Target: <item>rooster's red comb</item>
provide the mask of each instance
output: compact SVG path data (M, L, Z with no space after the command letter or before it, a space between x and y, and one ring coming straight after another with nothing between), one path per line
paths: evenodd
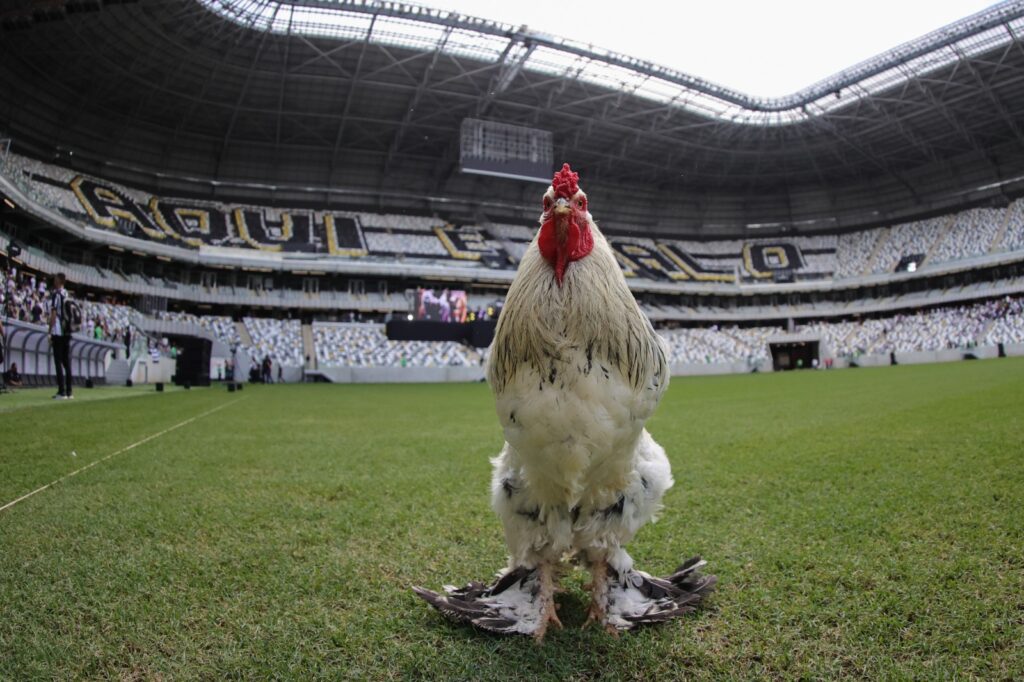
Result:
M554 175L552 183L556 198L560 197L571 198L579 190L578 186L579 174L572 171L568 163L565 163L560 171Z

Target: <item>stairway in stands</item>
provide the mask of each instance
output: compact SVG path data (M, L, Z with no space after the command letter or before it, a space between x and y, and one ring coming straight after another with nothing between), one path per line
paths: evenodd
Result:
M874 269L875 262L882 251L884 244L888 241L891 231L890 227L879 228L879 235L876 240L873 248L867 262L866 266L861 274L868 275L872 273Z
M989 253L994 253L1002 250L1002 245L1010 222L1011 212L1011 207L1008 207L1004 212L1002 223L989 248Z
M920 265L922 265L930 262L933 256L940 246L945 240L955 223L957 218L957 214L951 214L944 219L937 236L932 242Z
M305 363L306 370L313 370L317 368L317 360L312 329L311 324L303 323L301 328L303 343L303 356L309 360Z
M131 369L129 361L121 359L113 359L108 365L105 376L105 385L110 386L123 386L130 375Z
M252 348L254 344L248 330L243 321L235 321L234 324L244 347L248 348Z
M989 332L996 322L995 318L987 320L980 331L974 339L975 345L984 345L985 339Z

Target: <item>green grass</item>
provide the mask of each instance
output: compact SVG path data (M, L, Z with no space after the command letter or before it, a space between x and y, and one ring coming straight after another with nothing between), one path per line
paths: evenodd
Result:
M0 413L32 407L57 406L61 402L52 399L56 389L51 388L15 388L4 394L0 394ZM98 390L75 387L73 394L73 403L79 403L84 401L103 400L140 396L155 393L155 386L140 385L132 387L104 387ZM172 392L184 390L177 386L167 385L164 392Z
M488 507L489 460L502 442L486 385L248 387L239 395L216 389L138 394L134 399L28 404L0 415L0 505L100 457L218 406L224 408L123 453L0 513L0 679L104 678L557 679L944 678L1021 679L1024 664L1024 361L1009 359L944 365L675 380L649 428L671 457L676 478L661 521L643 530L630 548L640 568L662 574L693 553L704 554L721 583L707 607L680 621L615 638L592 628L583 632L585 576L569 574L561 614L567 630L551 632L542 648L525 638L498 638L446 623L408 588L487 578L505 561L499 525Z

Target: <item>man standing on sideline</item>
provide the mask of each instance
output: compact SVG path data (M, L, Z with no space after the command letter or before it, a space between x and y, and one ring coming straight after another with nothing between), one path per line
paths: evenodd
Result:
M53 399L72 399L72 380L70 364L70 352L71 330L70 325L66 317L66 303L69 295L65 289L65 277L63 273L59 273L54 276L53 287L49 297L48 314L48 323L58 386L58 392Z

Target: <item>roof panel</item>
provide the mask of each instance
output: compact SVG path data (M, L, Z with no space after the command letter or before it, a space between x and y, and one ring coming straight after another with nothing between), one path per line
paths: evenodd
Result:
M1013 38L1002 25L1024 20L1024 2L1006 1L857 65L791 96L779 98L754 98L659 65L622 55L609 49L479 18L407 3L362 0L196 0L205 7L240 24L272 32L303 32L315 35L365 35L367 16L377 20L370 40L425 51L439 48L457 55L488 61L497 60L510 39L537 48L523 67L562 77L575 77L607 88L633 90L637 96L685 108L698 114L745 125L766 126L789 125L849 105L860 98L890 88L911 77L942 67L958 58L958 52L971 56L1009 42ZM457 28L461 34L443 43L444 30ZM304 17L302 22L291 21L296 14ZM824 96L827 92L835 95L831 100Z
M522 189L495 181L463 181L455 162L460 118L473 116L551 130L557 154L581 166L590 188L623 196L620 219L645 215L656 203L667 224L718 225L765 222L839 226L863 223L865 215L918 213L977 197L975 185L991 185L990 196L1024 171L1024 50L1012 32L1024 26L1024 18L1007 19L1010 30L976 22L937 37L856 67L787 101L754 100L676 72L593 47L482 20L436 12L425 21L414 5L374 0L295 0L292 4L262 0L141 0L0 35L0 89L20 105L0 110L0 127L45 155L73 148L75 163L95 163L137 177L186 176L200 194L205 182L223 188L237 179L330 188L356 177L366 186L432 187L433 205L475 205L479 187L507 206L521 206ZM997 6L990 15L1004 18L1024 3ZM209 7L238 9L230 20ZM804 197L831 197L812 205ZM601 217L614 222L618 207ZM827 204L835 214L820 216Z

